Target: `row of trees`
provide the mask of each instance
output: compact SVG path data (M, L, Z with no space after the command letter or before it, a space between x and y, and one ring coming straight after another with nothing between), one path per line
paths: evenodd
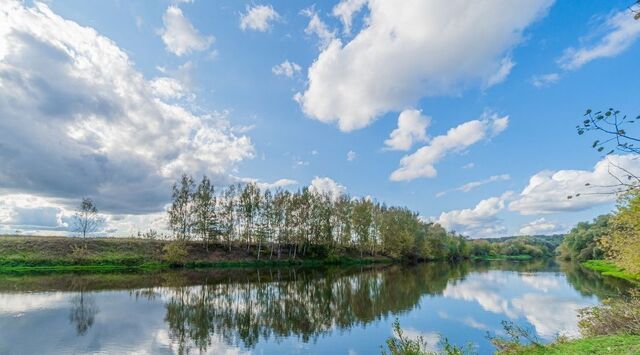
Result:
M459 259L469 256L470 247L464 237L448 232L439 225L422 221L416 213L404 208L387 206L366 198L352 198L347 195L335 196L315 192L306 187L296 192L282 190L261 190L257 184L231 185L217 190L205 175L197 185L191 176L183 175L173 186L172 203L168 211L169 226L178 241L201 240L207 250L211 244L222 244L230 251L235 248L257 249L257 258L295 258L301 256L319 256L324 257L348 251L356 251L360 256L381 254L397 257L406 257L418 259Z

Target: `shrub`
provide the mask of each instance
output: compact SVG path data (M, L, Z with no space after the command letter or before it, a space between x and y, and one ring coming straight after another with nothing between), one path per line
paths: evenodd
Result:
M579 325L582 335L587 336L613 335L617 334L630 335L640 335L640 290L636 290L627 299L606 300L603 305L582 309L579 313Z
M172 265L184 265L186 261L187 255L188 255L185 242L179 241L174 241L167 244L163 247L163 253L164 253L163 257L165 261Z
M70 256L75 262L79 263L85 261L89 258L90 254L88 247L84 244L80 245L71 245L71 251Z
M455 346L449 343L448 339L445 338L442 342L442 351L438 351L428 350L434 346L430 346L422 336L418 336L416 339L412 339L404 335L398 320L397 318L393 324L393 328L394 336L387 339L386 342L390 355L438 355L438 354L453 355L474 354L472 344L470 344L465 348ZM382 348L382 354L385 355L388 353Z
M488 335L488 339L496 348L499 353L515 353L529 346L532 346L538 348L543 348L542 343L533 330L524 328L509 321L501 321L506 336L503 337Z

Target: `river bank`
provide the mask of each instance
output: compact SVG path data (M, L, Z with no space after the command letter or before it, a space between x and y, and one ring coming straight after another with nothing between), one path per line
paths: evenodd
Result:
M224 244L210 244L207 251L201 242L184 242L186 253L180 265L166 261L165 248L171 241L130 238L87 238L16 236L0 236L0 272L45 271L112 271L132 269L148 270L167 269L178 267L195 268L259 267L268 266L295 266L340 265L391 263L395 259L382 255L362 255L356 250L345 250L339 254L326 255L315 248L310 248L305 255L298 254L295 258L289 257L288 250L281 252L280 258L273 254L263 252L261 260L257 258L257 247L234 246L230 249Z
M585 262L581 263L581 265L588 269L596 271L603 275L622 279L633 282L638 283L640 282L640 275L632 274L617 266L611 262L604 260L590 260Z
M342 248L337 252L333 252L321 246L311 246L302 252L293 252L294 246L282 246L279 254L275 247L272 253L268 246L262 246L261 257L258 259L258 246L234 245L230 248L227 244L213 243L206 248L201 242L192 241L183 243L184 253L178 263L167 258L167 247L172 241L135 238L89 238L21 236L0 236L0 272L25 272L88 271L103 272L125 270L152 270L178 268L283 267L292 266L353 265L413 262L417 260L393 257L387 255L364 253L355 248ZM529 255L487 255L468 257L474 261L522 261L537 259Z

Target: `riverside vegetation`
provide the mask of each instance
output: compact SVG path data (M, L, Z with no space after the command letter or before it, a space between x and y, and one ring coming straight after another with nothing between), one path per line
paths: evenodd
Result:
M172 234L168 235L151 230L131 238L8 237L0 238L0 270L55 269L59 270L82 269L149 268L274 265L274 264L361 263L400 261L458 261L466 259L526 259L552 256L563 236L527 236L480 240L470 240L465 236L446 230L438 224L424 221L414 212L406 208L390 207L367 198L356 199L346 195L334 196L315 192L307 188L294 192L282 190L261 190L257 184L233 185L217 190L206 176L196 185L190 176L184 174L172 189L172 202L168 211L168 221ZM88 232L86 226L98 226L100 218L92 201L84 198L77 215L78 225L85 227L79 233L84 236Z

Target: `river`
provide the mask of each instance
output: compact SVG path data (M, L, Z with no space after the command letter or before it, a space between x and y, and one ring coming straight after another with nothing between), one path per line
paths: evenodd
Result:
M620 294L627 286L622 282L606 278L572 264L557 264L551 260L523 262L469 262L452 265L440 263L307 269L300 268L188 270L138 273L0 275L0 354L78 354L82 353L139 354L207 353L212 354L379 354L386 338L392 335L392 323L397 317L406 335L413 337L420 335L435 349L445 338L457 345L469 344L480 354L490 354L493 350L486 334L502 334L501 321L510 321L529 329L543 341L551 341L559 334L574 336L578 334L577 309L597 304L604 298Z

